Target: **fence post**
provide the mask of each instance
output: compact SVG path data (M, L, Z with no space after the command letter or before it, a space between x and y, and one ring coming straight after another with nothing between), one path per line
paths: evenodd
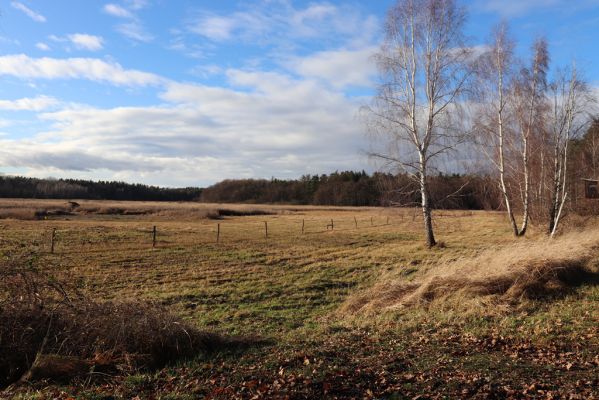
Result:
M155 248L156 246L156 232L157 234L156 226L153 226L152 235L152 247Z
M268 238L268 228L267 221L264 221L265 231L265 238Z
M302 231L301 229L302 234L304 234L305 224L305 219L302 219Z
M357 229L358 227L357 219L354 215L355 228Z
M55 238L56 228L54 228L52 229L51 238L51 251L52 255L54 253L55 243Z
M373 226L373 218L371 215L370 223L371 221L371 226Z
M216 242L219 243L220 237L220 223L218 223L217 226L217 233Z

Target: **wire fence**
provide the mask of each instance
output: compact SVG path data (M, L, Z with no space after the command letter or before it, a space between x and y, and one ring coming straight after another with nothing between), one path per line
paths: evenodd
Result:
M155 249L179 247L235 244L251 242L263 242L287 240L312 240L326 234L366 232L401 227L401 232L416 232L422 219L417 213L388 216L313 218L292 219L292 218L253 219L244 222L221 220L208 223L191 224L153 223L143 226L143 221L135 221L136 226L118 225L95 225L80 227L50 227L34 233L23 231L17 241L23 245L23 241L30 241L33 236L35 244L50 253L60 254L77 253L87 253L124 249ZM437 228L445 229L462 230L461 218L472 216L472 211L461 213L436 213L434 221Z

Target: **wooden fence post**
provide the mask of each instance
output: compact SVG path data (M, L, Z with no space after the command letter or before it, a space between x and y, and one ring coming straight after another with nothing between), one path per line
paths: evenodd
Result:
M331 221L331 230L334 230L334 222L332 218Z
M371 226L373 226L373 218L371 215L370 223L371 221Z
M52 229L51 238L51 252L53 255L54 251L55 245L55 240L56 228L54 228Z
M302 231L301 229L302 234L304 234L305 224L305 219L302 219Z
M153 226L152 235L152 247L155 248L156 246L156 232L157 234L156 226Z
M357 229L358 227L357 219L354 215L355 228Z
M268 238L268 228L267 221L264 221L265 231L265 238Z
M220 237L220 223L218 223L217 226L217 233L216 242L219 243Z

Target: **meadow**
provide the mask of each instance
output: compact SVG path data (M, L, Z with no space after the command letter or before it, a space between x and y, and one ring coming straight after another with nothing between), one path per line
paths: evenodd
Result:
M599 262L599 231L592 229L597 219L570 217L563 237L550 242L538 228L525 238L513 239L503 213L476 211L436 211L435 226L441 245L429 251L422 242L420 210L407 208L368 208L96 201L29 200L0 199L0 250L5 260L15 254L27 255L35 267L77 287L80 292L98 302L147 301L165 308L193 327L225 337L248 338L247 345L221 348L156 369L114 374L97 379L86 377L69 382L38 381L10 387L1 393L8 398L289 398L597 398L599 360L599 288L596 280ZM54 252L49 243L54 229ZM489 275L498 278L484 285Z

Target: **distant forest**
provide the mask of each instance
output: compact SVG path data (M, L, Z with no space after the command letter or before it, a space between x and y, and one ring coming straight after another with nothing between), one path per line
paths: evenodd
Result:
M378 173L370 175L365 172L344 171L325 175L306 175L296 180L287 180L273 179L269 180L247 179L225 180L202 190L200 200L204 202L243 203L272 203L347 206L415 206L419 204L420 195L418 185L409 176ZM461 175L441 175L430 177L431 196L435 208L450 209L497 209L501 206L494 182L488 177Z
M132 184L114 181L95 181L68 179L42 179L13 176L0 176L0 197L7 198L71 199L114 200L149 201L191 201L199 198L202 189L196 188L164 188L139 184Z
M344 171L320 175L306 175L294 180L267 179L247 179L225 180L207 188L162 188L148 185L109 181L95 181L67 179L43 179L9 176L0 176L0 197L9 198L73 199L152 201L194 201L224 203L257 203L348 206L386 206L390 205L413 206L418 204L420 194L417 186L408 176L379 173L369 174L365 172ZM431 197L436 208L451 209L496 209L500 207L499 198L492 181L487 177L458 175L439 175L431 177Z

